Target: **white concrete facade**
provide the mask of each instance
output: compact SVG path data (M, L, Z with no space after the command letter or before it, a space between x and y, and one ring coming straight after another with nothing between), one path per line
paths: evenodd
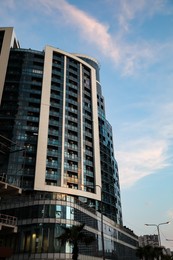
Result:
M3 27L5 28L0 28L0 31L3 32L4 32L4 36L2 44L2 48L0 54L0 104L1 102L2 95L3 91L3 88L5 80L6 73L8 62L9 55L10 51L10 48L14 46L15 43L16 47L19 47L19 45L15 35L13 27Z
M87 63L76 56L50 46L46 46L45 51L44 69L43 73L42 92L41 102L40 117L39 126L38 141L37 154L35 176L34 189L39 190L53 192L58 192L66 194L85 197L97 200L101 200L101 195L102 191L101 184L100 154L99 139L98 114L97 107L97 97L96 80L96 76L95 69ZM80 137L81 147L78 151L80 154L80 161L81 165L80 174L81 176L78 181L78 189L71 189L67 188L64 184L64 156L65 134L65 117L66 95L66 56L76 60L80 66L80 107L81 119L78 123L78 127L80 124L80 129L81 135ZM62 158L60 158L61 162L61 186L56 186L46 185L45 179L46 169L46 158L48 138L49 115L50 101L51 84L52 62L52 58L53 52L62 54L64 57L64 70L63 103L62 136ZM93 133L94 169L95 173L96 193L84 191L84 176L83 163L84 159L83 148L83 117L82 113L83 109L82 100L82 64L89 68L91 72L92 112L93 129Z

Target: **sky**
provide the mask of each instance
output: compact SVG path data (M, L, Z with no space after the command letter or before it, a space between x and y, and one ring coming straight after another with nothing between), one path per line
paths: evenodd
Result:
M156 226L147 226L143 224L158 224L170 221L169 225L160 225L161 243L173 251L173 242L165 239L173 240L173 0L61 0L0 0L0 27L14 27L18 39L22 48L28 48L42 50L47 44L72 53L82 53L96 58L100 64L100 74L102 89L106 105L106 115L113 128L115 156L119 166L119 171L124 225L133 230L138 236L146 234L157 234Z

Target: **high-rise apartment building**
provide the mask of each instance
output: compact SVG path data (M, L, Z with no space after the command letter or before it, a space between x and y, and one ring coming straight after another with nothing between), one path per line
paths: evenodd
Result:
M1 213L15 215L18 219L18 232L16 236L6 237L6 242L12 245L14 252L12 259L55 259L66 258L71 252L71 246L67 244L63 248L57 238L62 232L62 226L70 226L85 222L85 232L92 234L97 239L87 248L82 244L80 248L81 257L88 256L112 259L135 259L135 249L137 245L137 237L123 227L118 169L114 154L112 128L105 116L105 106L99 78L99 63L94 59L84 55L72 54L47 45L43 51L39 51L21 48L14 34L13 28L0 28L0 35L0 134L1 143L0 164L0 173L7 182L22 187L23 195L12 200L4 199L0 205Z

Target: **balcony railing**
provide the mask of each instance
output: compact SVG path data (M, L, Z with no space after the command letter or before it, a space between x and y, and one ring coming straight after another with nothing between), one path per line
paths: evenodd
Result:
M2 230L2 227L7 228L11 228L15 231L13 232L17 232L17 218L13 216L2 214L0 214L0 230Z

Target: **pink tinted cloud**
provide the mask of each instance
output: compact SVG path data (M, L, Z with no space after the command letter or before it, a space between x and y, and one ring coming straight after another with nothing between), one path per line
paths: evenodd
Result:
M47 11L56 12L56 10L61 13L62 17L64 18L64 22L69 25L74 26L79 32L82 37L88 42L96 45L99 50L105 55L112 58L117 63L120 58L120 51L118 47L115 42L113 42L112 38L108 31L109 27L108 26L103 24L98 21L93 17L83 11L68 3L67 1L63 0L56 1L54 0L43 0L39 2L47 8Z
M84 11L71 4L66 0L38 0L39 6L44 8L43 10L53 21L55 23L60 22L59 21L70 28L75 29L79 34L83 40L99 50L101 54L108 58L110 58L116 66L116 67L120 69L123 76L136 74L137 72L155 62L156 57L160 56L159 50L159 46L154 45L153 43L149 43L144 40L131 44L123 40L125 31L120 24L120 32L113 36L109 31L109 26L99 21L94 17L90 15ZM116 11L119 17L128 25L129 21L136 18L140 13L142 18L152 13L153 14L159 10L163 4L163 0L156 0L152 7L149 0L140 0L142 1L134 0L130 1L126 0L118 2L115 0L110 1L112 6L115 6L115 2L117 5Z
M119 162L120 179L122 188L126 188L131 186L144 177L154 173L158 170L168 166L166 154L167 146L167 142L163 140L155 140L151 138L143 138L143 140L141 140L135 143L134 139L133 142L129 143L128 147L125 147L125 150L122 150L116 153L118 162ZM131 146L130 150L127 148Z

